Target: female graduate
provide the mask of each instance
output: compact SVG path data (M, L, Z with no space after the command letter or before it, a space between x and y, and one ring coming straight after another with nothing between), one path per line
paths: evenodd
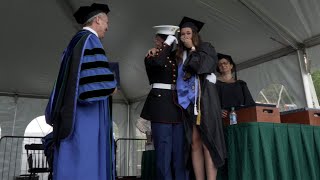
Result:
M204 180L206 176L208 180L216 179L217 172L217 168L222 166L226 157L226 150L222 126L221 111L219 100L215 84L216 78L214 74L217 63L217 56L214 48L210 43L201 41L199 34L198 34L204 23L195 20L187 17L184 17L180 24L180 28L179 45L177 51L176 58L178 65L178 71L177 88L179 104L184 108L187 118L185 122L187 142L191 147L191 155L194 172L197 180Z

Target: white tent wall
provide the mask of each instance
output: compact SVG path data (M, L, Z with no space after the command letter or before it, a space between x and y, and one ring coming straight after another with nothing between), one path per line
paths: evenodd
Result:
M1 136L8 135L12 135L13 125L13 121L15 117L16 106L15 99L12 97L0 96L0 120Z
M140 174L141 168L141 162L142 152L144 149L144 142L142 141L130 141L132 142L128 142L130 146L130 150L127 152L130 153L127 157L129 158L130 156L128 170L129 175L133 175ZM132 103L130 105L130 130L129 132L130 138L139 138L137 139L145 138L138 135L139 134L141 134L139 130L137 129L136 124L137 120L140 118L140 114L142 110L144 104L143 100L138 102ZM141 143L143 143L143 146L141 146Z
M116 159L117 173L120 174L125 172L119 172L120 170L122 171L126 171L127 169L125 163L121 163L129 161L125 158L129 156L127 156L128 148L127 150L128 145L126 141L118 140L119 138L123 138L130 137L129 132L130 125L129 122L130 110L130 106L127 104L123 102L114 102L112 105L112 111L113 121L116 126L117 126L114 130L114 137L116 141Z
M0 96L0 116L1 136L24 136L25 130L29 123L34 119L39 116L43 115L45 106L47 104L47 100L45 99L25 98L17 96L9 97L11 96ZM21 164L21 155L23 147L23 139L18 140L14 138L7 138L0 141L0 151L1 163L4 168L0 168L0 174L5 175L4 179L13 179L12 175L13 176L22 174L21 170L20 165L27 165L25 164Z
M40 116L44 115L45 108L47 104L47 99L24 98L19 98L18 96L17 101L17 105L16 107L17 111L15 120L14 124L14 128L12 134L16 135L23 136L25 132L25 130L29 123L34 119Z
M12 134L14 127L14 120L16 117L16 110L17 104L15 98L11 97L4 96L0 96L0 119L1 137L5 135L12 135ZM22 160L18 159L15 161L10 161L10 159L11 155L7 152L7 145L11 146L12 148L13 144L11 141L8 143L3 140L3 142L1 139L0 144L0 161L2 165L0 167L0 172L1 176L3 174L7 175L8 173L13 174L14 174L13 170L8 167L12 167L13 163L12 162L16 163L20 166ZM10 153L21 152L22 151L18 151L22 148L15 148L13 149L15 150ZM20 123L15 126L21 126L19 127L25 126L24 123L20 124ZM23 145L21 145L17 147L21 147ZM8 157L6 158L4 160L4 157ZM7 177L4 179L8 179ZM17 156L20 157L22 156Z
M247 83L250 91L254 99L256 99L260 91L266 87L271 84L280 84L284 85L287 89L289 94L293 96L296 104L299 107L306 107L307 103L304 91L304 86L299 64L298 53L295 53L270 61L239 71L238 74L239 79L245 80Z
M0 96L0 107L1 109L0 116L1 136L12 136L10 135L19 136L23 136L26 128L29 123L34 119L44 114L44 110L48 100L46 99L25 98L17 96L9 97L11 96Z
M117 172L119 176L124 176L140 174L140 164L142 153L140 144L145 142L142 141L132 140L129 139L140 138L145 138L137 135L136 121L140 117L140 113L143 107L144 101L137 101L139 102L134 102L129 105L125 104L126 103L121 104L115 103L113 105L113 113L117 113L112 116L117 125L120 133L117 138L121 138L117 142Z
M112 105L112 119L114 123L115 126L116 124L116 127L114 127L114 131L115 139L126 137L130 137L128 135L128 131L129 125L128 127L129 119L128 110L129 106L125 103L118 102L114 102Z

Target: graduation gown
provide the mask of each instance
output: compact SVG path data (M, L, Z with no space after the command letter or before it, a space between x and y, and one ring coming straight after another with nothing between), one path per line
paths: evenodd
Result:
M89 31L83 29L74 36L64 53L56 83L50 97L48 105L46 109L46 122L53 126L53 135L55 146L54 152L53 173L54 180L86 180L90 179L95 180L108 180L115 179L114 156L114 143L112 133L112 121L110 115L110 110L108 100L109 95L113 92L116 86L116 82L113 73L110 71L107 57L100 41L98 37Z
M197 126L202 140L208 149L214 163L216 167L220 167L224 164L226 156L226 149L224 137L222 121L221 114L221 109L217 91L215 84L206 79L206 76L210 74L215 72L216 67L217 63L217 56L214 47L209 43L204 42L199 45L196 51L190 53L184 63L183 67L184 73L189 73L193 76L198 75L200 82L200 90L201 95L200 100L201 118L201 122L200 126ZM190 148L192 141L192 127L195 123L196 116L193 115L193 106L190 105L187 109L189 116L186 122L186 133L187 139Z
M241 80L237 80L236 82L230 83L223 82L218 80L216 84L222 109L224 109L228 110L232 107L246 106L255 105L255 101L253 99L245 81Z

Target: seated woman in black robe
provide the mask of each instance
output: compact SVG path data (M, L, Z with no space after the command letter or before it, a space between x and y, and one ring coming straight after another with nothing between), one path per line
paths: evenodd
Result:
M217 72L221 75L217 77L217 82L216 84L220 100L222 112L222 118L226 118L227 115L229 110L233 107L248 106L256 104L252 97L245 81L241 80L238 80L236 74L236 66L231 57L231 56L223 54L218 53L218 63ZM233 76L233 71L235 75L235 77L233 77Z

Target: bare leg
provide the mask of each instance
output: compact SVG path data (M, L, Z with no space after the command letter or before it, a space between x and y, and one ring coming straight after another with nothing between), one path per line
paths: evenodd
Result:
M217 169L214 164L211 157L210 153L205 145L203 145L205 161L205 166L206 170L207 180L216 180L217 173Z
M204 165L204 161L202 145L202 141L200 137L200 135L196 127L194 126L193 125L192 142L192 162L194 171L196 178L196 180L204 180L205 178Z

